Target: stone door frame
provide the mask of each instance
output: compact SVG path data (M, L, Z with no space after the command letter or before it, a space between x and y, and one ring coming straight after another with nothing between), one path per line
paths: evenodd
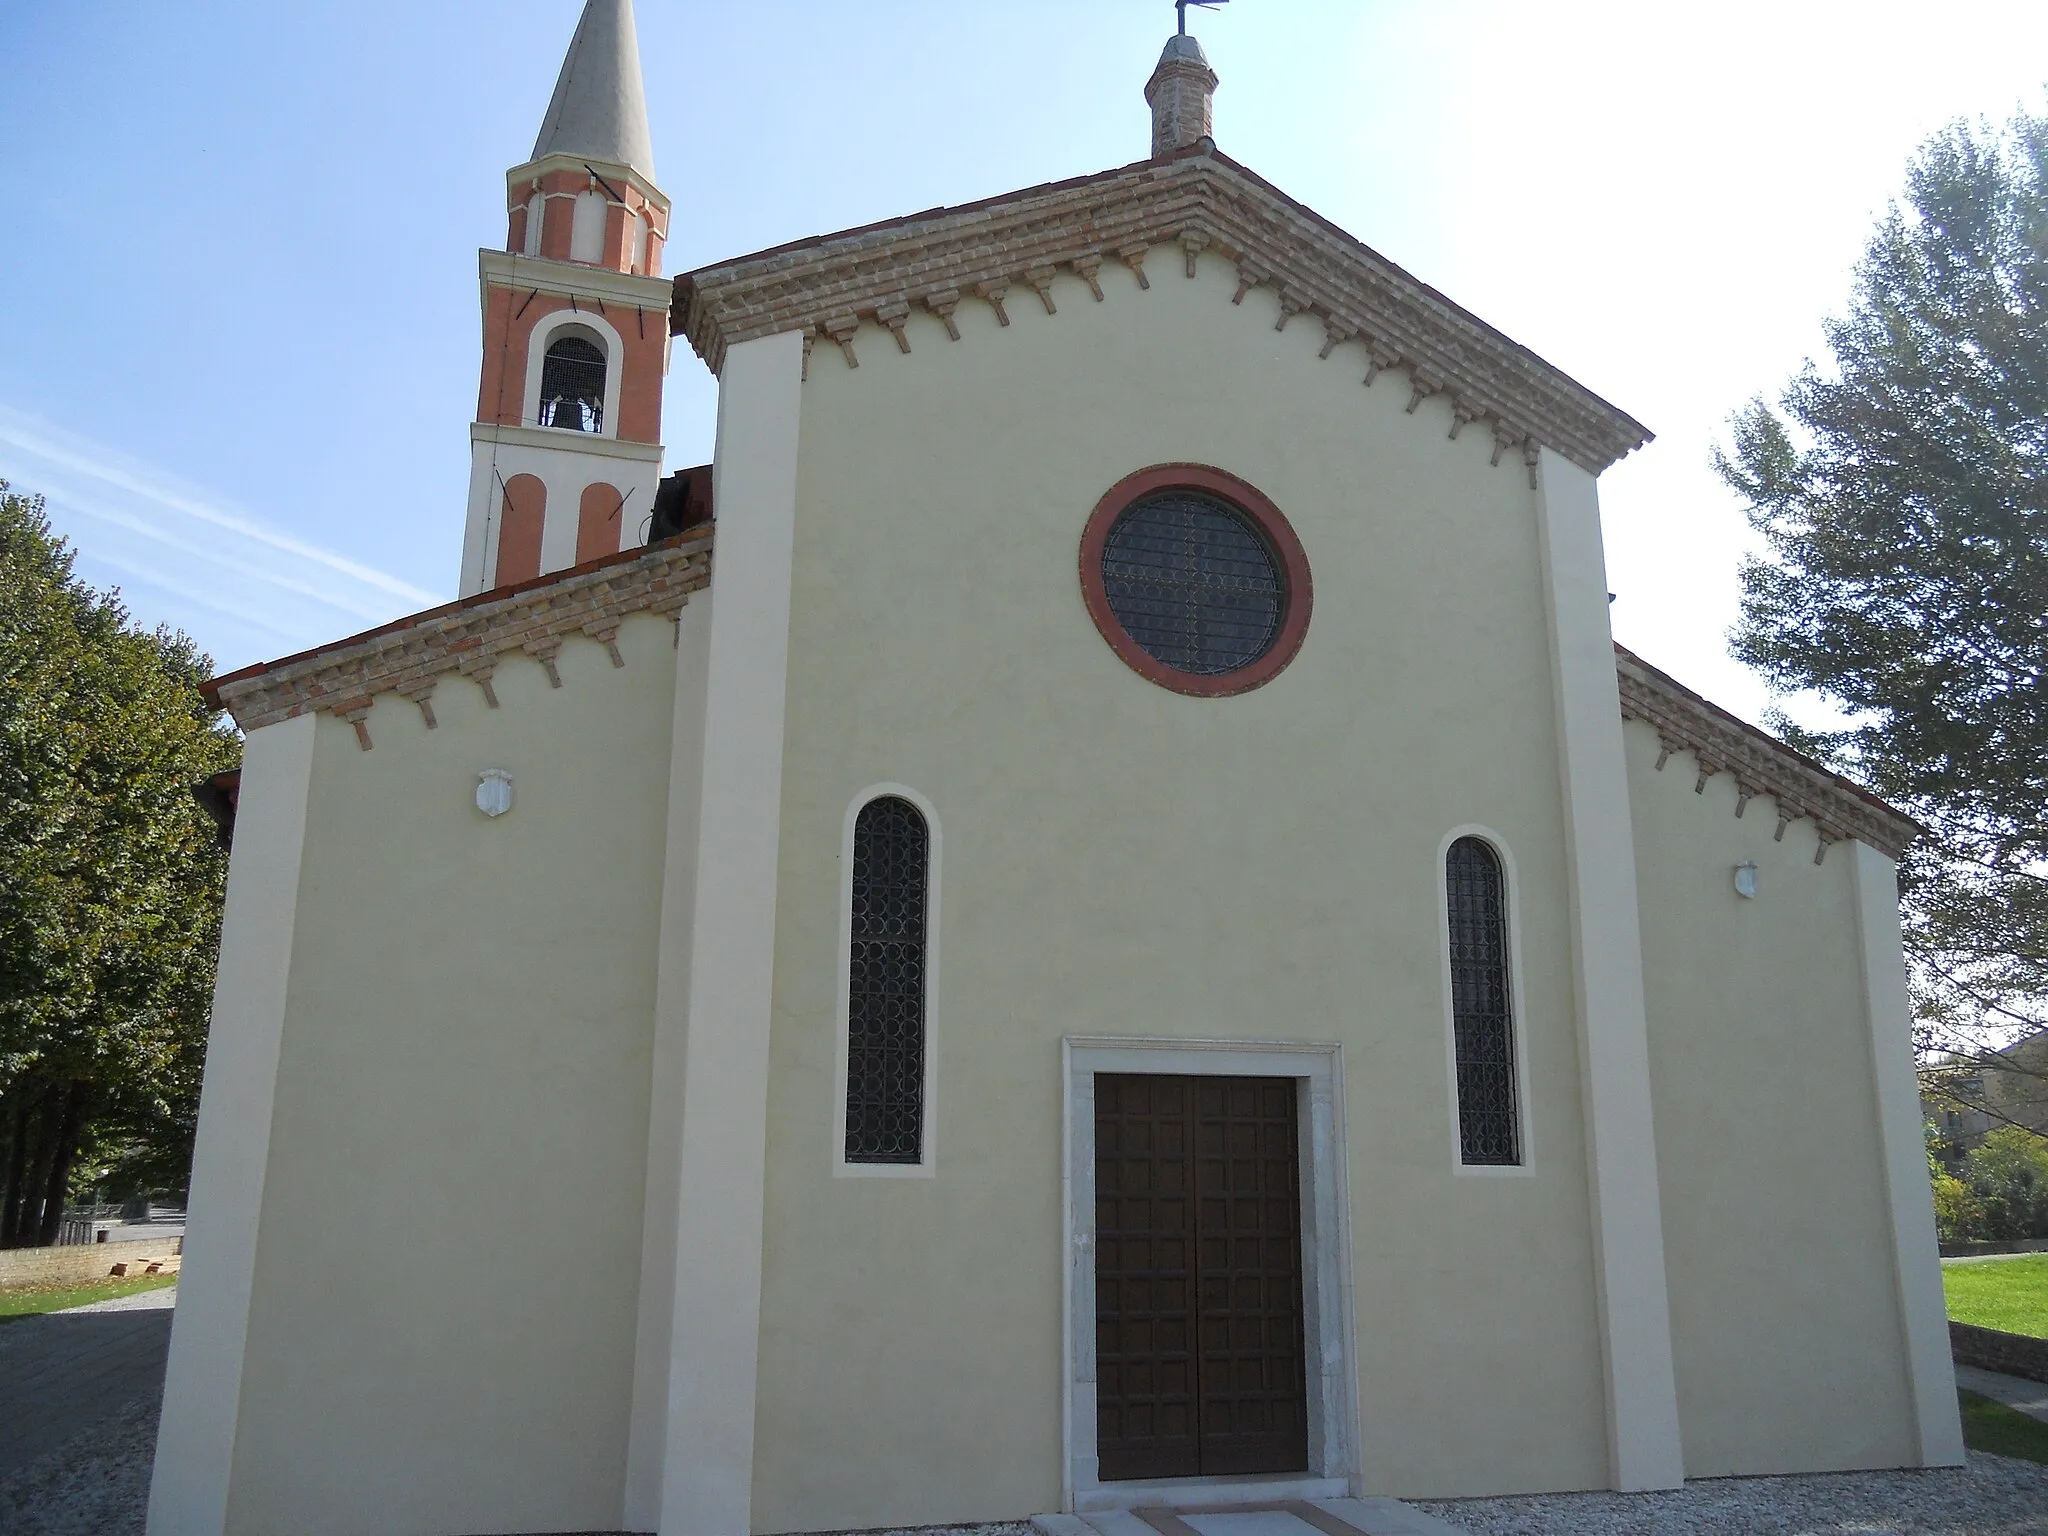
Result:
M1072 1036L1063 1040L1062 1508L1068 1511L1215 1502L1220 1487L1244 1484L1274 1497L1345 1497L1357 1494L1358 1401L1352 1321L1350 1214L1345 1169L1341 1047L1333 1043L1205 1039ZM1097 1382L1095 1358L1095 1142L1094 1077L1099 1073L1292 1078L1301 1096L1298 1104L1304 1352L1307 1380L1309 1470L1306 1477L1169 1479L1156 1482L1102 1482L1097 1471Z

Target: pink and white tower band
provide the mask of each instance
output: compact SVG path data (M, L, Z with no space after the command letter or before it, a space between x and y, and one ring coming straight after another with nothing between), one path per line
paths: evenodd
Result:
M529 160L507 173L508 234L504 251L480 251L483 357L461 573L462 596L515 583L647 542L662 465L661 401L668 361L671 284L660 276L671 202L657 186L631 0L588 0Z

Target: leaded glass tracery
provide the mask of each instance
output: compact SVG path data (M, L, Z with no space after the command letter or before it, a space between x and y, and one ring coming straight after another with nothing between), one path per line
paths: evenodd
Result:
M1136 502L1118 518L1104 542L1101 563L1103 590L1113 614L1134 643L1159 663L1197 676L1216 676L1240 670L1266 654L1279 634L1287 597L1283 567L1248 516L1220 499L1191 490L1169 490Z
M1467 836L1455 840L1446 857L1447 908L1460 1156L1466 1165L1516 1166L1521 1162L1517 1107L1504 874L1498 853L1482 838Z
M900 796L879 796L863 806L855 819L853 850L845 1154L848 1163L917 1164L922 1160L929 869L929 830L921 811Z

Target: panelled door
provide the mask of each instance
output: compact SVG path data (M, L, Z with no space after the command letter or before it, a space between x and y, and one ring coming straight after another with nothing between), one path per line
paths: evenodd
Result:
M1099 1074L1095 1080L1096 1307L1099 1477L1106 1480L1305 1471L1307 1458L1296 1087L1294 1079Z

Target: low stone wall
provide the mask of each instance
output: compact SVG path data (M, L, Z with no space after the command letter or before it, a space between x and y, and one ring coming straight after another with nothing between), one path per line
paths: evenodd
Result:
M150 1240L0 1251L0 1287L76 1284L110 1277L117 1265L123 1265L128 1276L141 1275L153 1261L168 1264L182 1254L182 1238L170 1237L158 1242Z
M1942 1257L1972 1257L1990 1255L2048 1252L2048 1237L1995 1242L1956 1242L1939 1244L1939 1252Z
M2003 1332L1950 1321L1952 1355L1958 1363L2048 1383L2048 1340Z

